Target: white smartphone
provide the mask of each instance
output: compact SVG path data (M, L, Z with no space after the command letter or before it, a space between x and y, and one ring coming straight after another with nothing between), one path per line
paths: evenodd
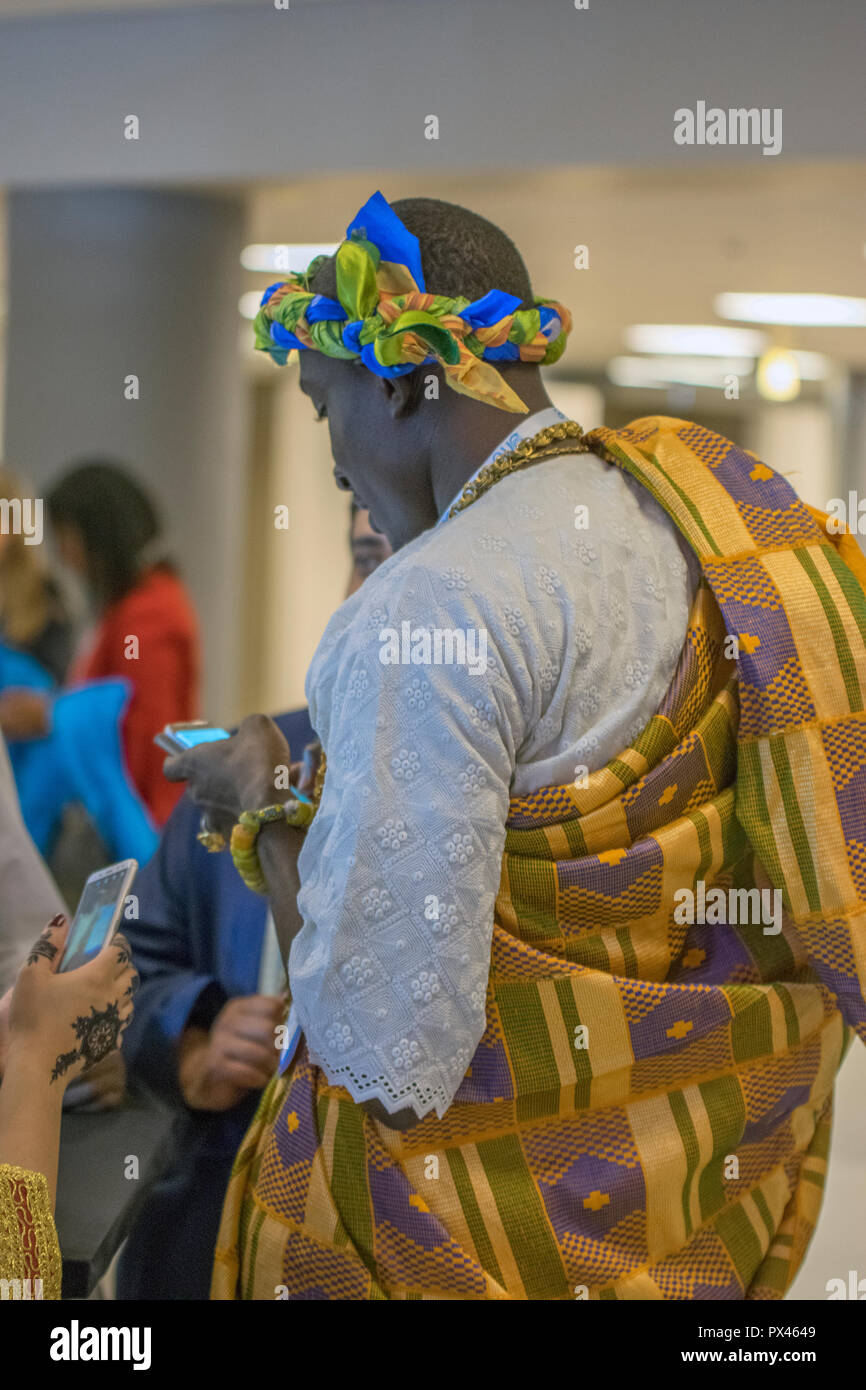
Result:
M116 931L126 898L138 868L137 860L129 859L111 865L92 874L87 880L71 925L59 971L64 972L85 964L95 956Z

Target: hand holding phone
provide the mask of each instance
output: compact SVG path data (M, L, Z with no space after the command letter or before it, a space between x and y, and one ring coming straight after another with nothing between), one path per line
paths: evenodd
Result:
M111 938L117 929L126 898L138 868L137 860L129 859L111 865L91 875L86 883L69 931L65 949L58 972L65 972L83 965L93 958Z
M191 747L167 759L162 771L169 781L187 783L187 795L202 811L206 819L199 836L201 842L208 850L217 850L229 842L245 812L259 812L276 807L297 810L297 802L309 799L301 795L291 783L291 750L278 725L265 714L248 715L231 736ZM307 806L301 816L286 816L290 823L312 818L312 806ZM266 820L280 819L275 811Z
M3 1007L8 1007L8 1053L4 1062L3 1094L17 1083L25 1110L31 1099L38 1107L40 1090L43 1096L53 1086L61 1094L83 1071L103 1061L121 1044L123 1031L131 1018L137 977L126 940L119 932L89 960L75 969L58 969L69 935L69 923L61 913L48 923L20 969L10 997L4 998ZM49 1175L56 1166L56 1136L53 1157L48 1168L37 1167Z
M232 735L222 727L213 725L205 720L168 724L161 733L155 736L154 742L170 755L174 756L201 745L229 739ZM299 801L307 805L311 804L309 797L304 794L294 784L289 788L290 794L286 799Z

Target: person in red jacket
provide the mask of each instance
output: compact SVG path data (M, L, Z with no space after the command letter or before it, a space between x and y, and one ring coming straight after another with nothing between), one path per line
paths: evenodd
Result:
M153 737L166 723L194 719L198 712L199 652L198 620L187 592L172 563L152 558L161 528L155 507L140 485L117 463L99 460L74 465L47 494L46 504L61 561L85 580L96 623L70 669L69 684L122 676L133 685L122 737L130 777L158 826L164 825L182 790L162 776L163 754L153 743ZM7 691L0 698L0 726L8 738L39 736L47 728L50 705L40 692Z

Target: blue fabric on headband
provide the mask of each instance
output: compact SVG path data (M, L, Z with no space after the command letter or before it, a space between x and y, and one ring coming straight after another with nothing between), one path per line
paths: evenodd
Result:
M339 321L347 319L347 312L339 302L321 295L316 295L307 307L305 314L308 324L323 320L334 320Z
M283 281L278 281L269 286L264 292L260 301L260 307L263 307L272 294L286 282Z
M359 338L359 333L363 326L363 320L354 320L346 323L342 331L342 343L350 350L360 354L362 350Z
M483 355L484 361L497 362L508 362L520 360L519 345L511 343L506 343L498 347L485 348Z
M375 355L375 348L372 342L361 348L361 360L366 367L380 377L392 378L404 375L414 370L417 364L410 363L398 364L391 366L385 365L379 362Z
M557 312L549 306L545 305L538 305L540 324L540 331L546 335L549 340L558 336L561 329L561 320ZM548 332L551 327L554 331Z
M404 265L409 269L420 291L425 291L426 287L421 264L420 246L417 238L407 230L380 191L376 191L363 206L346 229L347 240L355 230L363 230L367 239L378 248L382 260Z
M303 349L306 345L301 343L297 337L278 322L272 321L270 327L270 336L273 341L280 349L287 350L294 348Z
M491 326L517 310L522 302L519 298L498 290L492 290L481 298L468 305L462 312L460 316L474 328Z

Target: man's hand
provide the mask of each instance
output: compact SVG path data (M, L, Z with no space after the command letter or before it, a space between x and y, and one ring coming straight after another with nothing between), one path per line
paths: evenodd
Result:
M193 1110L222 1111L230 1109L252 1090L262 1089L274 1074L279 1059L275 1041L275 1028L282 1020L286 1005L281 998L256 995L229 1000L215 1020L209 1032L198 1028L188 1028L182 1037L179 1066L179 1084L186 1104Z
M285 773L292 765L289 746L276 724L265 715L253 715L246 718L231 738L202 744L165 760L164 773L169 781L186 781L191 798L208 811L213 824L225 833L229 832L243 810L258 810L264 806L290 799Z

